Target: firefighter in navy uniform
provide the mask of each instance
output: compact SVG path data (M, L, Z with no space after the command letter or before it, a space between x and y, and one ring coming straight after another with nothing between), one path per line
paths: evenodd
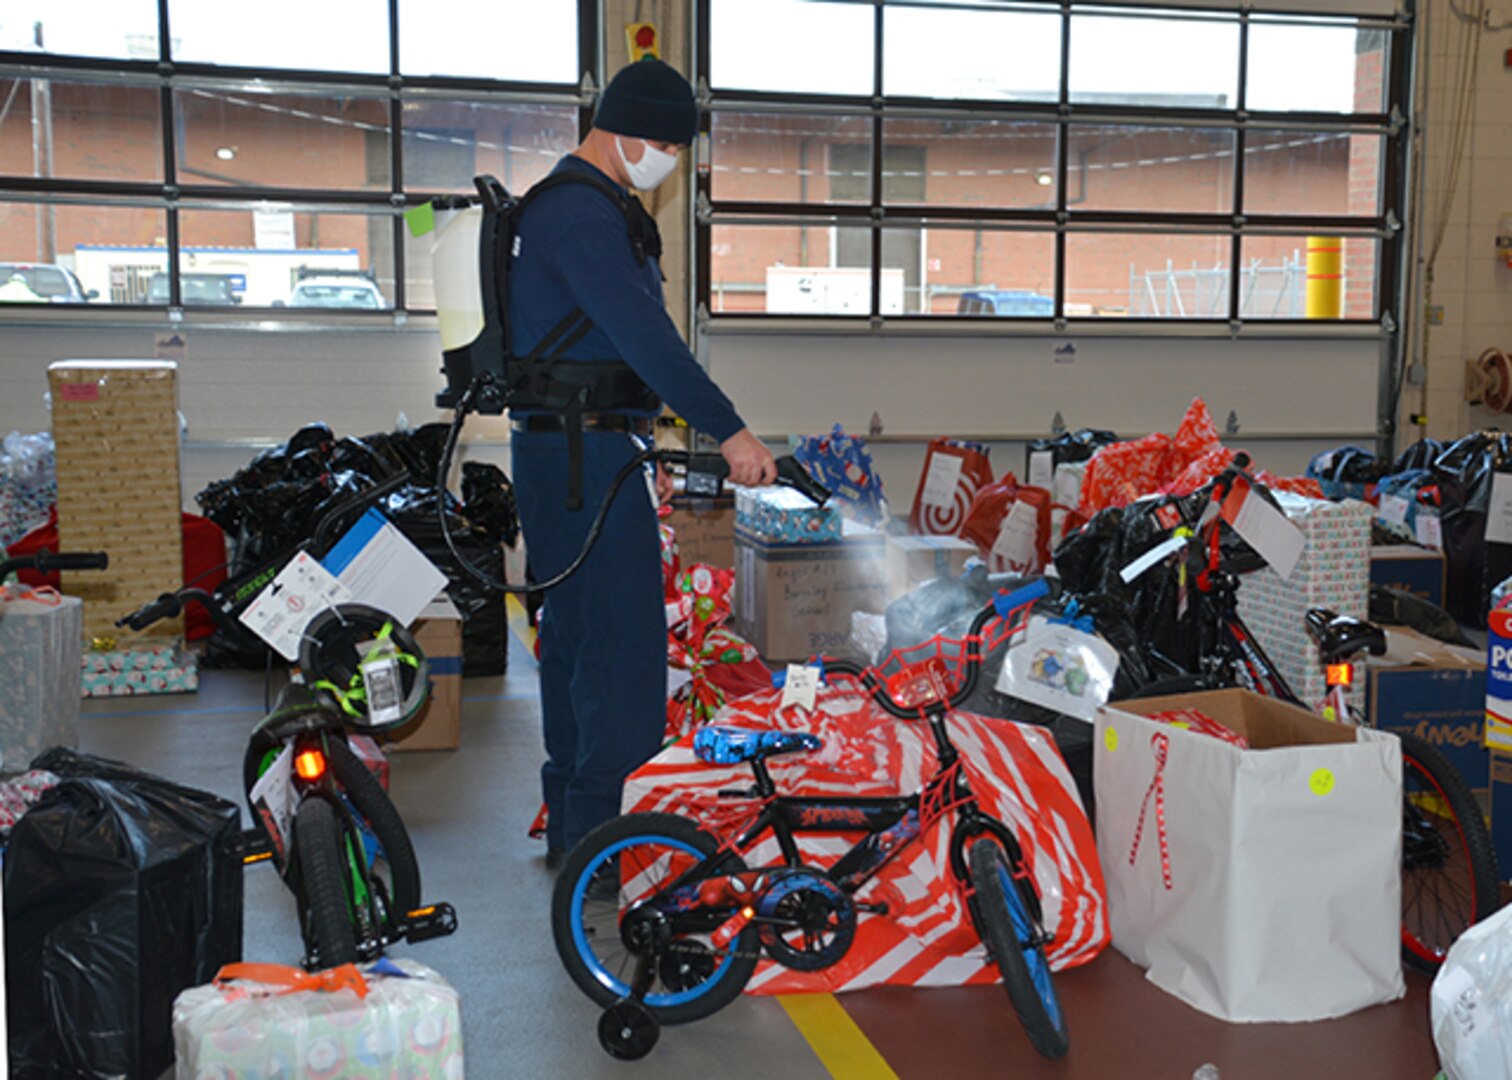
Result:
M651 436L651 424L663 400L693 427L717 439L734 483L765 486L775 479L774 459L692 355L665 311L655 224L626 190L650 191L670 175L697 130L697 105L689 82L660 60L641 60L623 68L603 90L590 134L552 172L584 174L536 194L519 218L507 317L520 352L551 346L554 372L567 379L586 360L612 385L575 414L512 408L512 460L521 520L535 579L544 581L564 569L580 549L598 505L616 474ZM580 571L548 593L541 621L541 699L547 759L541 778L548 812L548 865L554 866L587 831L618 814L623 779L658 751L665 731L666 628L657 519L649 487L632 480L613 502L601 538ZM658 473L654 498L666 500L671 482Z

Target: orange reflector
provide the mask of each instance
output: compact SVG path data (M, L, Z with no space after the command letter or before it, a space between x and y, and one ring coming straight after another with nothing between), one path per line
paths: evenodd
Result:
M434 913L436 909L434 905L432 905L408 912L408 917L413 918L419 918L428 916Z
M244 856L244 865L249 865L272 858L273 852L267 851Z
M1327 666L1326 680L1329 687L1344 686L1352 685L1353 679L1353 663L1333 663Z
M300 752L295 758L295 768L299 777L307 781L313 781L318 779L324 774L326 767L326 762L323 754L320 750L313 749Z
M755 909L749 906L742 909L741 914L744 919L748 921L754 918L755 914Z

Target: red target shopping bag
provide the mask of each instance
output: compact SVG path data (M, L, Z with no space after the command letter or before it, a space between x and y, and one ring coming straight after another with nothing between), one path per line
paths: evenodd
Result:
M1000 479L982 488L974 498L960 536L975 544L991 572L1038 573L1049 563L1052 516L1051 494L1042 487L1017 484L1012 473L1007 473Z
M987 447L979 443L937 438L930 443L909 519L910 532L919 535L958 535L966 521L968 511L977 492L993 480Z

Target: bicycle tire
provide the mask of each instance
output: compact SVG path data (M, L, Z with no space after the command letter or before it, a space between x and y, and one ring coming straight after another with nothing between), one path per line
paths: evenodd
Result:
M357 962L358 946L344 880L343 836L337 813L324 799L306 798L296 813L293 828L303 893L301 911L307 955L314 960L313 969L318 970Z
M1069 1048L1069 1033L1064 1011L1060 1005L1042 943L1026 944L1027 940L1038 937L1042 930L1021 890L1026 887L1016 880L1006 852L996 839L984 836L974 841L968 851L968 865L974 894L973 913L980 934L997 965L1007 994L1032 1044L1041 1055L1054 1060L1065 1055Z
M594 1001L606 1008L631 993L623 965L616 973L594 951L583 908L591 901L586 894L595 874L614 859L624 860L636 846L654 844L683 855L688 866L680 866L677 872L718 851L718 842L686 819L669 814L649 813L619 816L593 830L571 850L559 874L552 897L552 931L557 950L573 982ZM643 1001L661 1023L670 1025L691 1022L711 1015L737 998L755 970L761 947L756 924L750 923L736 936L722 962L694 986L678 989L666 986L662 971ZM612 908L608 902L592 901L605 910L606 924L618 940L621 895ZM735 873L746 869L738 855L730 854L720 872ZM656 869L655 863L643 863L642 878ZM708 948L690 938L688 944ZM718 959L710 950L709 962Z
M1410 732L1398 732L1403 760L1403 810L1402 949L1404 962L1429 973L1439 969L1450 945L1465 929L1494 913L1499 906L1500 879L1494 847L1476 798L1459 772L1430 744Z
M355 809L368 823L382 848L388 867L392 900L398 913L404 914L421 907L421 877L418 863L409 834L397 809L380 783L342 739L333 736L327 742L328 757L334 776L350 798Z

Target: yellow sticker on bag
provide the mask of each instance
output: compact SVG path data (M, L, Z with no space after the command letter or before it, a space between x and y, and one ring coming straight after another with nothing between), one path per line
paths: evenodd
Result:
M1324 797L1332 793L1336 782L1334 774L1328 768L1317 768L1311 775L1309 781L1309 787L1313 794L1319 797Z
M1105 729L1104 740L1105 747L1110 752L1117 751L1119 740L1117 729L1110 727Z

